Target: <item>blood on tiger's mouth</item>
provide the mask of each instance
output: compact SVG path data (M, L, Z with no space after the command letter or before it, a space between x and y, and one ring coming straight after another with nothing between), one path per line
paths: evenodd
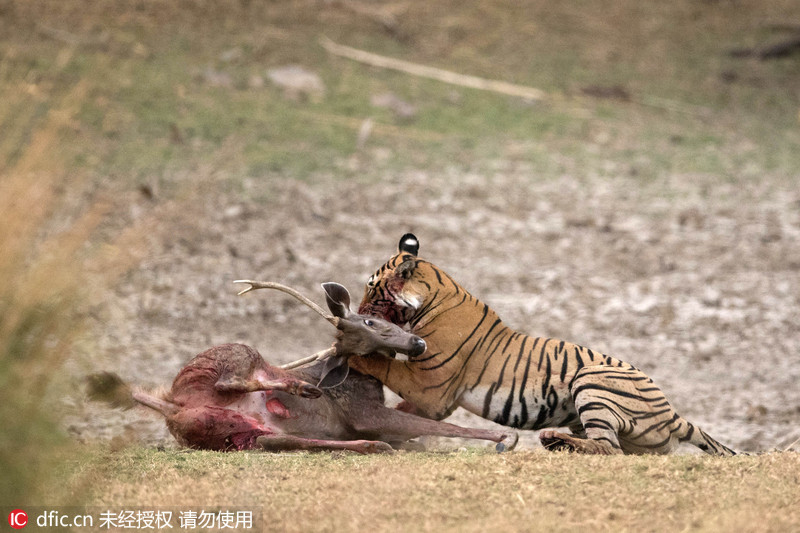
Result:
M362 304L358 310L359 314L373 316L395 323L397 323L392 319L397 318L397 312L394 307L394 306L388 303L371 303Z

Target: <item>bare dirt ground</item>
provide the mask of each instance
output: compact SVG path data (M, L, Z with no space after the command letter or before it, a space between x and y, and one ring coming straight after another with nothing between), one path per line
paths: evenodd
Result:
M634 363L654 378L680 413L728 445L744 450L784 449L800 436L800 190L772 179L732 184L704 175L673 176L668 183L644 183L635 177L610 178L577 168L558 179L539 181L527 166L510 161L496 161L493 171L403 172L366 182L342 181L324 175L306 183L275 178L251 179L235 191L213 186L173 206L159 205L159 231L152 234L153 250L94 311L92 332L85 344L87 355L73 360L68 370L74 392L67 398L64 422L70 433L83 440L120 438L152 445L174 445L161 420L143 411L121 412L86 404L80 389L81 376L98 369L113 370L133 382L149 387L167 385L189 357L216 343L241 342L255 346L268 361L282 364L328 346L333 329L304 307L277 293L262 292L238 297L232 279L249 278L279 281L297 287L321 303L320 281L336 280L346 285L358 302L369 274L394 252L399 236L412 230L421 240L420 255L438 264L477 296L495 308L508 325L530 334L557 337L585 345ZM131 191L122 219L153 211L154 201ZM450 420L463 425L494 425L460 410ZM522 446L538 446L534 432L522 432ZM459 447L462 443L445 441L431 444Z

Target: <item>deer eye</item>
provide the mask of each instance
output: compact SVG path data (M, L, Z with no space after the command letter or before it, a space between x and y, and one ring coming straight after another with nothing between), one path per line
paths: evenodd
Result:
M368 327L373 327L375 324L373 320L369 319L365 319L364 322L364 324Z

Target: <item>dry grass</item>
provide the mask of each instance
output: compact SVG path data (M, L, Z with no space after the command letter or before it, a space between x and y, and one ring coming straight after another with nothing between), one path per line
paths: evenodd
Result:
M342 6L372 3L295 0L275 3L231 2L219 7L200 1L173 2L160 0L136 4L104 1L91 2L9 1L0 25L0 97L19 105L15 113L0 113L0 126L9 132L0 152L13 153L45 101L79 79L92 80L91 90L72 126L78 134L65 145L74 165L135 182L170 184L181 174L211 164L233 180L278 174L306 179L333 169L338 177L360 177L367 166L402 167L482 164L482 159L506 156L532 163L541 177L561 174L559 155L594 160L599 149L608 160L635 166L637 176L661 178L674 172L724 173L734 179L759 178L763 170L785 173L797 168L797 59L758 62L729 57L728 50L781 38L782 33L769 30L770 22L798 19L797 2L744 3L733 9L723 3L682 0L656 7L631 0L553 6L551 2L384 2L380 6L398 20L398 34L387 32L372 20ZM317 43L323 34L342 44L392 57L467 74L540 88L555 98L538 106L388 71L378 71L329 54ZM320 102L288 100L264 77L268 68L297 63L319 74L328 89ZM389 91L415 106L419 112L411 120L370 104L372 97ZM366 117L375 124L366 146L359 150L358 133ZM354 154L366 162L351 161Z
M800 529L800 454L790 452L726 459L694 455L657 457L647 456L600 457L528 452L502 454L474 451L447 454L413 453L370 457L335 454L285 454L188 452L160 452L135 448L106 456L105 468L93 474L95 489L86 503L96 509L157 508L233 508L254 510L264 519L264 531L630 531L643 532L690 531L784 532Z
M55 161L47 155L54 147L64 116L74 104L66 100L62 112L53 112L41 129L34 134L27 149L15 164L4 172L2 179L0 238L0 276L5 280L0 290L0 386L4 398L0 406L0 419L4 428L15 428L1 433L0 464L4 473L0 491L0 501L31 502L34 498L39 485L55 462L52 453L60 442L43 405L44 391L64 360L78 322L73 306L77 294L79 265L71 260L97 222L98 212L93 210L71 226L74 232L42 237L57 202L55 192L56 184L64 177L55 170Z
M0 484L0 501L18 504L40 503L40 490L50 481L54 467L74 451L58 426L47 394L58 377L81 330L85 309L83 287L101 284L129 265L136 231L130 230L119 234L117 242L98 247L89 241L104 218L109 205L96 201L74 214L66 206L62 184L67 180L57 150L63 131L87 94L85 85L79 83L65 98L55 103L42 121L33 128L29 141L19 153L19 157L0 173L0 277L4 280L0 290L0 423L5 430L0 435L0 470L3 474ZM80 189L81 180L69 180L70 187ZM56 501L68 496L62 493Z

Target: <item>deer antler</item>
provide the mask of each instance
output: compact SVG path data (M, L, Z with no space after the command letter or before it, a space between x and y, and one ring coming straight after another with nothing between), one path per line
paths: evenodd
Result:
M248 280L237 280L232 283L245 283L251 285L241 291L236 295L242 295L253 290L260 289L275 289L291 295L315 311L336 327L338 327L338 318L326 312L318 305L294 289L279 283L273 282L264 282Z
M336 355L336 347L330 347L330 348L323 350L312 355L280 366L279 368L284 369L291 369L299 367L315 361L325 359L330 357Z

